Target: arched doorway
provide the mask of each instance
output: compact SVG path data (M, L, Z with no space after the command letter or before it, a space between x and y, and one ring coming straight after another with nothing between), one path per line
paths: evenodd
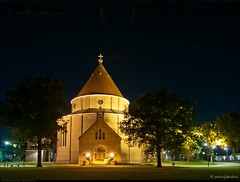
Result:
M105 152L104 148L100 147L98 148L97 149L95 153L95 160L98 160L103 161L105 157Z
M106 164L107 162L107 155L106 148L104 146L100 145L96 146L95 145L93 152L93 163L96 164Z

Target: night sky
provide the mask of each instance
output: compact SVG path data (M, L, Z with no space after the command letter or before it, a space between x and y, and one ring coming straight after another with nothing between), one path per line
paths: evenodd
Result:
M70 100L76 96L97 66L99 53L103 55L103 64L125 98L132 102L141 93L168 87L170 92L197 102L197 122L213 121L218 116L225 112L233 111L240 108L240 3L228 1L215 2L199 1L195 2L191 1L131 1L113 2L109 1L83 2L74 1L68 2L32 2L20 2L0 3L0 99L4 99L5 92L14 88L29 76L51 76L61 81L66 91L65 95L70 108Z

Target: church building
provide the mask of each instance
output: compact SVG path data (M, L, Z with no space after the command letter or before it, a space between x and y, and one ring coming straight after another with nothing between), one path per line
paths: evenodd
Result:
M56 163L69 163L82 165L93 164L105 164L128 163L139 163L144 161L144 154L141 148L136 145L129 146L126 142L127 140L127 136L120 132L119 124L124 117L123 111L129 107L129 102L122 94L115 84L103 65L103 57L100 53L98 61L98 65L88 80L75 98L71 99L71 114L66 115L57 120L58 124L64 127L66 129L57 133Z

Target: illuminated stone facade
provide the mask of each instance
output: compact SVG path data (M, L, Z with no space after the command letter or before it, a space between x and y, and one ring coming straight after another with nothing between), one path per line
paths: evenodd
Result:
M100 55L98 60L99 64L91 76L77 96L71 100L71 114L64 116L57 121L58 123L66 128L66 132L58 132L57 136L58 138L57 147L56 162L61 163L77 163L81 165L88 164L114 164L115 162L130 163L137 163L142 162L144 156L142 150L137 146L133 146L129 147L125 142L127 137L122 134L119 129L119 122L124 118L123 111L124 109L128 109L129 101L125 99L105 69L102 63L103 63L102 55Z

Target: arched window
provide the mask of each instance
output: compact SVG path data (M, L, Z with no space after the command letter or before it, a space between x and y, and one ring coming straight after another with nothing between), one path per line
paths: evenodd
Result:
M95 140L105 140L106 134L106 133L101 130L103 129L99 129L99 130L95 132Z
M100 146L97 150L97 152L104 152L106 151L102 148Z

